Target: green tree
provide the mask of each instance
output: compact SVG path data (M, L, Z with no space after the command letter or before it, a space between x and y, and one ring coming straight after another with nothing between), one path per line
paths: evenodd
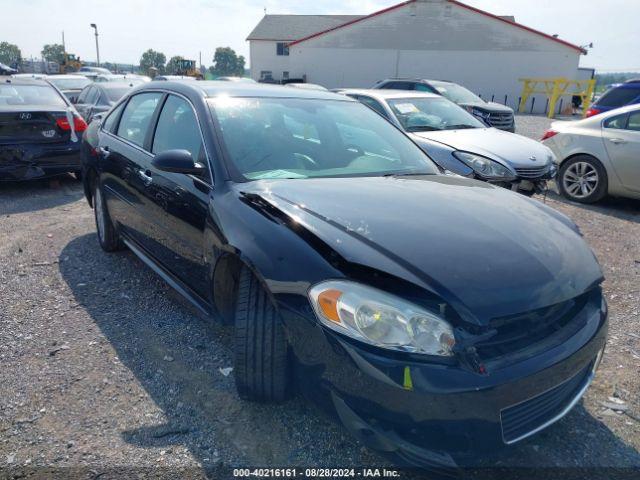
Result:
M41 52L42 57L46 60L56 62L62 64L64 60L64 46L60 44L45 44Z
M213 60L213 65L210 69L211 73L218 76L243 76L245 72L245 58L242 56L237 56L236 52L229 47L217 47Z
M143 53L140 60L140 70L146 74L150 74L150 68L154 67L157 69L159 74L165 73L165 69L166 57L163 53L155 51L153 49L149 49Z
M18 64L21 60L21 52L18 46L4 41L0 43L0 62L10 66L14 64Z
M182 56L174 56L170 58L170 59L167 63L165 69L166 73L171 74L175 74L180 71L180 67L179 62L184 59L183 58Z

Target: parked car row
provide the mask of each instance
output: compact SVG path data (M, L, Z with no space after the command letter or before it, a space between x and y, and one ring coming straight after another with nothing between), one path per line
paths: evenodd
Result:
M235 325L234 378L241 398L258 401L281 401L297 389L329 411L362 443L394 459L449 474L462 458L506 447L532 435L562 418L586 392L602 357L607 331L607 309L601 286L604 275L574 222L546 205L487 182L445 173L416 143L431 142L475 172L489 169L516 169L517 165L495 158L472 142L493 136L501 143L519 142L511 134L490 129L455 104L434 94L409 92L349 91L344 96L318 90L236 82L171 81L142 84L131 90L104 115L95 116L84 135L82 150L84 192L94 211L99 245L108 253L126 246L205 315ZM547 147L538 145L541 165L548 167ZM364 96L379 102L380 112L365 106Z

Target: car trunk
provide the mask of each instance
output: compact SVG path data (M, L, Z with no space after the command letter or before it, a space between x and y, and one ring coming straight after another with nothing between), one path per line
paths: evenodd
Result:
M67 117L65 109L45 110L27 107L23 107L19 110L8 110L4 109L0 110L0 144L47 143L51 143L64 142L69 140L70 134L70 130L64 130L57 124L57 120L66 121Z

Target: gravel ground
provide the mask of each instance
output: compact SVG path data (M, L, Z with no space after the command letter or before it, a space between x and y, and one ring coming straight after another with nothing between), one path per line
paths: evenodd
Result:
M277 406L263 406L241 401L234 390L233 374L223 369L232 366L230 329L212 325L129 252L106 254L98 247L92 212L83 199L80 184L69 177L58 181L0 185L0 478L23 475L41 478L79 476L83 478L128 477L146 472L153 477L227 478L229 466L380 466L389 463L360 445L309 402L299 397ZM495 465L534 467L610 467L640 474L640 202L609 200L594 208L571 204L552 194L545 201L577 222L601 262L606 276L605 289L610 308L610 338L603 363L583 402L562 421L490 461ZM518 128L537 138L549 122L542 117L518 117ZM585 471L581 478L613 478L621 470Z

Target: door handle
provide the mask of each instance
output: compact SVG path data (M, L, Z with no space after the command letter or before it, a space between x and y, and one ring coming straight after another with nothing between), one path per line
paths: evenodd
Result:
M627 143L627 141L623 139L619 138L611 138L609 139L612 143L617 144L623 144Z
M98 150L101 156L102 155L105 159L110 155L110 151L108 147L98 147Z
M152 177L146 173L149 171L145 171L141 169L137 171L139 176L140 177L145 185L145 186L149 186L153 181Z

